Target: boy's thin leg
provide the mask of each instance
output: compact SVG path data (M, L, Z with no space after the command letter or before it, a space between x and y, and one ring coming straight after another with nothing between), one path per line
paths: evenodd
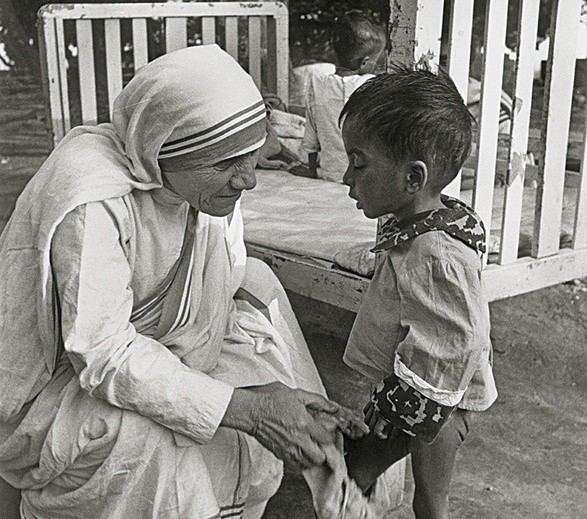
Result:
M413 504L414 513L417 519L448 519L449 503L449 493L456 454L460 446L463 442L469 430L469 412L458 408L449 421L441 430L433 443L429 444L413 439L411 443L412 467L415 483L415 490Z

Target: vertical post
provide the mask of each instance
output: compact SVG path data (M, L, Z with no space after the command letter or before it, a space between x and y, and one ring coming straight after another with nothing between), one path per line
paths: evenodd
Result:
M479 128L477 170L473 195L473 207L485 224L488 241L491 228L492 211L494 190L499 117L503 72L504 51L506 31L508 0L491 0L488 5L485 23L485 34L483 46L483 66Z
M95 68L93 50L92 19L78 19L76 24L78 51L78 62L81 105L81 112L83 124L97 124L97 110Z
M122 72L121 45L120 25L119 20L113 19L105 19L105 32L106 54L108 58L106 61L108 93L108 102L111 116L114 101L117 95L121 92L123 83Z
M585 109L585 126L583 142L583 152L580 173L580 184L578 189L576 213L572 247L576 249L587 247L587 141L587 106Z
M400 64L409 66L415 63L427 66L434 70L438 66L440 55L440 45L443 9L444 0L395 0L390 3L390 35L391 47L389 55L388 64Z
M573 87L577 35L581 8L581 0L554 0L551 23L551 35L546 75L543 115L544 124L541 137L543 164L542 176L539 180L532 257L542 257L555 254L559 251L560 231L561 227L565 168Z
M49 7L42 7L39 13L38 26L42 73L46 112L46 123L50 140L50 149L54 148L65 133L64 124L64 108L61 100L63 96L61 75L65 69L59 66L59 57L57 41L58 37L57 23L61 24L61 32L63 34L62 21L50 15Z
M451 0L450 8L448 54L448 60L447 65L448 71L464 101L466 103L468 94L469 70L471 47L474 0ZM455 178L443 191L445 194L456 197L460 197L461 175L461 171Z
M503 212L503 217L499 263L504 264L511 263L517 259L522 213L524 181L526 167L525 160L527 149L532 98L533 68L539 9L539 0L523 0L520 4L518 19L518 42L516 56L515 81L510 145L508 155L508 169Z

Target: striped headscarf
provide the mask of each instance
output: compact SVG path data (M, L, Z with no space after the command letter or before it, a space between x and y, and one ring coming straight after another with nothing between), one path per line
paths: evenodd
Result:
M261 147L265 138L265 108L263 100L253 81L231 56L214 44L181 49L158 58L139 71L115 101L112 122L118 135L125 144L125 151L135 167L135 177L140 178L161 179L157 160L197 152L198 161L203 165L223 160Z

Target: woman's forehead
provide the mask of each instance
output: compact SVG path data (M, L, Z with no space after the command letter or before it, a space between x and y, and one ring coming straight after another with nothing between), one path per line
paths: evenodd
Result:
M180 171L203 167L200 154L197 152L190 152L178 156L159 159L159 165L162 170L167 171Z

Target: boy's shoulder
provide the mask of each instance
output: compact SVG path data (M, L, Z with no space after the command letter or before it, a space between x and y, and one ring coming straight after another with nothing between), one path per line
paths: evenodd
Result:
M436 260L460 263L474 263L476 269L480 265L479 258L486 251L484 226L479 216L469 207L459 200L448 197L442 197L445 208L421 213L401 222L391 218L381 225L376 245L372 250L377 253L386 253L392 258L410 268L416 267L424 263Z
M442 230L435 230L417 236L410 240L399 244L395 247L388 249L386 252L397 269L407 272L411 270L416 270L424 265L439 262L473 268L477 270L481 267L480 256L479 252L473 249L460 240Z

